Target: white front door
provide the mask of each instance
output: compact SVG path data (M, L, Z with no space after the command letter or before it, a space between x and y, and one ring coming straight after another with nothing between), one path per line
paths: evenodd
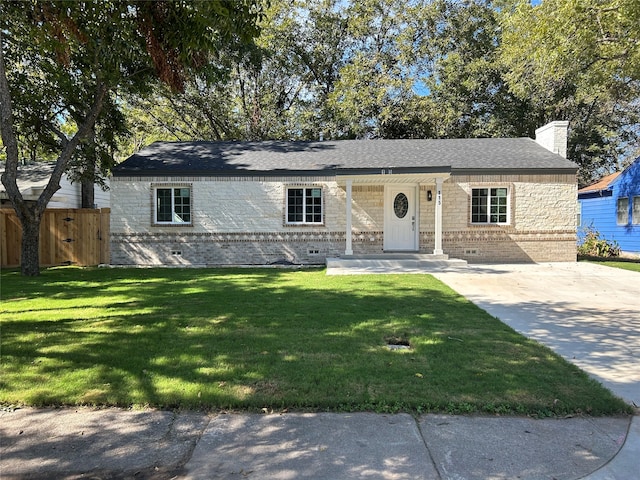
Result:
M385 185L385 192L384 238L384 251L418 251L418 237L419 221L417 207L417 187L413 185Z

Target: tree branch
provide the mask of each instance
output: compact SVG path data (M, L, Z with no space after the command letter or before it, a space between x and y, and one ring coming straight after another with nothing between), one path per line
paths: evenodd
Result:
M84 121L79 126L78 130L72 138L67 142L58 158L51 176L44 190L39 197L36 203L36 208L38 212L44 212L46 206L55 192L60 188L60 180L66 168L71 157L81 141L87 137L91 132L103 107L104 99L109 89L106 84L100 82L97 85L93 103L88 113L84 118Z
M4 55L4 37L2 28L0 28L0 127L2 139L6 152L6 157L5 168L1 178L2 183L5 187L9 198L15 206L18 203L23 204L23 198L17 186L18 146L12 110L12 104L11 95L7 78ZM20 216L22 212L15 211Z

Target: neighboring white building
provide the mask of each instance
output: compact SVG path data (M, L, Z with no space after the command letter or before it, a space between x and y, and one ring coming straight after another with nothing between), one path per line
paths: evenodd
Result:
M19 165L17 183L19 189L24 199L36 201L46 186L56 164L48 162L39 162L23 165ZM81 197L81 185L78 183L73 183L69 180L67 175L63 174L60 183L60 189L55 193L46 208L81 208L82 204ZM96 184L94 194L94 198L95 208L106 208L110 207L110 192L102 190L100 186ZM0 182L0 204L5 207L10 204L4 185ZM0 173L4 172L4 162L0 167Z
M293 263L322 265L327 257L404 252L443 254L473 262L500 261L505 262L576 261L577 165L565 159L568 122L554 122L542 128L536 141L526 138L427 140L370 140L299 142L157 142L113 168L111 183L111 263L125 265L196 265Z

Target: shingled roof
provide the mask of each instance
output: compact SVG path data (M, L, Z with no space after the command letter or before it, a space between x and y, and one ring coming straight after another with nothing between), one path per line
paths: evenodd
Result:
M133 155L113 169L113 176L145 176L168 175L174 176L235 175L283 175L290 174L327 175L379 173L381 169L393 169L393 173L448 172L469 173L475 172L486 173L493 171L523 173L527 172L572 173L577 172L577 165L549 151L528 138L485 138L479 139L381 140L355 140L308 142L267 141L263 142L156 142Z
M615 172L615 173L607 175L597 182L588 186L582 188L578 190L578 194L597 192L608 189L614 181L622 172Z
M46 187L55 167L55 163L47 162L39 162L25 165L18 165L16 183L24 198L28 200L33 200L37 199L41 192ZM8 195L3 184L0 183L0 199L8 199ZM4 173L5 167L5 163L0 161L0 174Z

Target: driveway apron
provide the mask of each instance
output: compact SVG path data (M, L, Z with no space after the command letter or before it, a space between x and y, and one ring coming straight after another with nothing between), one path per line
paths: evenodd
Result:
M468 299L522 334L547 346L588 373L627 402L640 406L640 273L583 262L571 263L523 264L511 265L472 265L463 270L436 272L434 276Z

